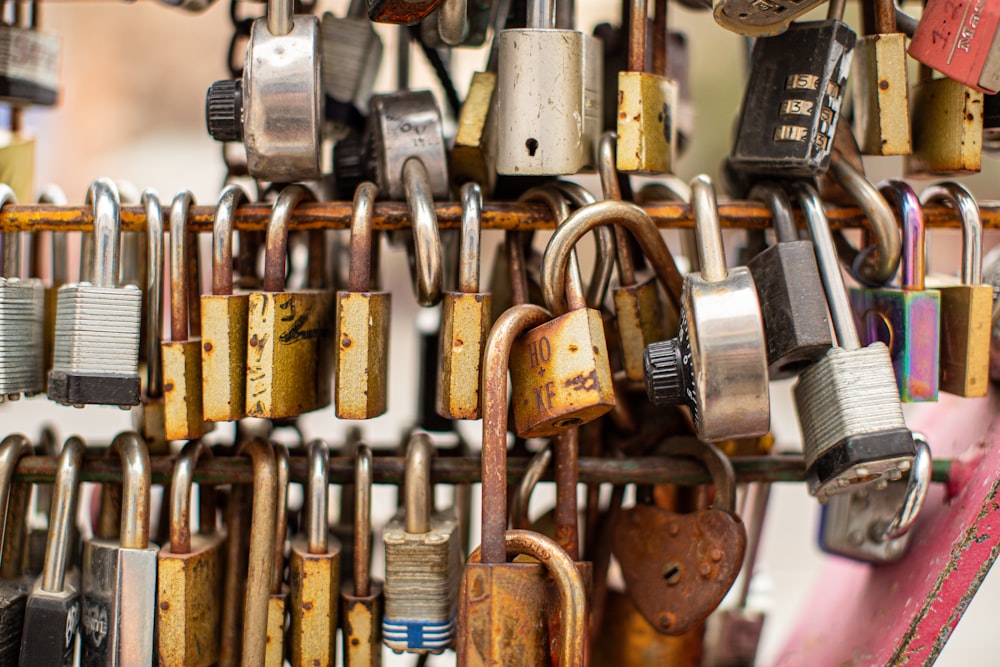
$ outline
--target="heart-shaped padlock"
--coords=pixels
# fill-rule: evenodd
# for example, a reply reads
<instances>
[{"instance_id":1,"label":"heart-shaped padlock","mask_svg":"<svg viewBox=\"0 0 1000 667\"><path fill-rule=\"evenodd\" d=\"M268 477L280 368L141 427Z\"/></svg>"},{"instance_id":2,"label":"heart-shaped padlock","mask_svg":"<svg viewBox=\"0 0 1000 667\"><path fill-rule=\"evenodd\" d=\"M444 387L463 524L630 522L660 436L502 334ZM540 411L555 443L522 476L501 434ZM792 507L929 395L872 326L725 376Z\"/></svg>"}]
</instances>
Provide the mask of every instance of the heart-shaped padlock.
<instances>
[{"instance_id":1,"label":"heart-shaped padlock","mask_svg":"<svg viewBox=\"0 0 1000 667\"><path fill-rule=\"evenodd\" d=\"M670 440L668 455L697 457L704 462L712 476L715 488L715 497L711 508L687 514L669 512L653 505L639 504L622 513L614 530L612 549L621 567L629 595L636 607L652 626L663 634L680 635L706 617L720 604L739 574L746 548L746 532L741 519L735 515L735 477L730 461L715 446L688 438Z\"/></svg>"}]
</instances>

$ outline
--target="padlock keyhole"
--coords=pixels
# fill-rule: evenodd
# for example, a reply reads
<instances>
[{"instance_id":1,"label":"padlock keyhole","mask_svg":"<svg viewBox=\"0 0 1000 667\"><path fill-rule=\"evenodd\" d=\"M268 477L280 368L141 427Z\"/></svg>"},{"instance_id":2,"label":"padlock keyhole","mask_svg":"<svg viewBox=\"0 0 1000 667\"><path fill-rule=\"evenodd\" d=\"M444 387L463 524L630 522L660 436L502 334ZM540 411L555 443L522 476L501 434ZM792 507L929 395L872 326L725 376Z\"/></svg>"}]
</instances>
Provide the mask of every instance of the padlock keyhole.
<instances>
[{"instance_id":1,"label":"padlock keyhole","mask_svg":"<svg viewBox=\"0 0 1000 667\"><path fill-rule=\"evenodd\" d=\"M668 585L676 585L681 580L681 568L679 564L675 562L669 562L663 567L662 574L664 579Z\"/></svg>"},{"instance_id":2,"label":"padlock keyhole","mask_svg":"<svg viewBox=\"0 0 1000 667\"><path fill-rule=\"evenodd\" d=\"M530 157L534 157L538 148L538 141L534 138L530 138L526 140L525 145L528 151Z\"/></svg>"}]
</instances>

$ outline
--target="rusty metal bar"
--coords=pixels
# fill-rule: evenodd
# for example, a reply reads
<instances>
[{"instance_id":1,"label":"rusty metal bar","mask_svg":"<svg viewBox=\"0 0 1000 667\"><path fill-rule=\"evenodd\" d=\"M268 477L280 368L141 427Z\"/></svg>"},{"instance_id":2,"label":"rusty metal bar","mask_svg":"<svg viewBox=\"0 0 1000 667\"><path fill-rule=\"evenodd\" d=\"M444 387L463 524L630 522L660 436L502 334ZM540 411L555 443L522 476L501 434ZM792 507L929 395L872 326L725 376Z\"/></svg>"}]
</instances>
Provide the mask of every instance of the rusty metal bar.
<instances>
[{"instance_id":1,"label":"rusty metal bar","mask_svg":"<svg viewBox=\"0 0 1000 667\"><path fill-rule=\"evenodd\" d=\"M92 225L92 210L83 206L58 206L41 204L21 205L10 204L0 210L0 232L49 230L62 231L89 231ZM482 221L483 229L520 230L554 230L555 222L548 207L540 204L508 202L484 203ZM349 229L352 213L352 202L305 203L296 207L292 222L292 229ZM760 202L734 201L719 205L723 228L766 229L771 226L769 210ZM694 228L690 206L675 202L655 202L641 205L660 228ZM376 205L373 221L376 230L402 229L410 227L410 217L405 202L383 202ZM236 229L244 230L265 230L272 208L266 204L252 204L238 208L235 214ZM826 210L832 228L859 228L866 225L866 219L859 208L827 206ZM940 205L931 205L924 208L925 223L928 228L960 228L959 219L953 209ZM435 208L440 227L459 229L461 222L461 205L457 202L437 202ZM211 206L193 206L188 221L189 230L210 233L215 209ZM144 229L145 217L143 206L122 206L122 226L124 231L140 231ZM985 229L1000 229L1000 201L981 201L980 206ZM804 228L804 218L796 211L797 223Z\"/></svg>"},{"instance_id":2,"label":"rusty metal bar","mask_svg":"<svg viewBox=\"0 0 1000 667\"><path fill-rule=\"evenodd\" d=\"M702 465L692 460L657 457L641 457L617 460L581 457L579 461L579 483L642 484L678 483L683 484L707 483L711 480ZM804 463L801 455L780 455L764 457L741 457L732 459L737 481L801 482L804 478ZM249 458L220 457L199 461L194 477L194 482L214 484L252 483L252 468ZM433 463L433 482L449 484L480 481L481 461L478 457L436 457ZM104 457L104 450L91 447L87 451L80 477L82 481L121 483L121 466L117 459ZM39 483L52 483L56 472L58 459L54 457L29 456L20 458L15 471L15 481ZM405 457L377 456L373 460L374 481L380 484L401 484L404 476ZM347 457L330 457L329 482L339 484L352 483L354 479L354 460ZM176 457L155 456L151 458L153 483L170 484ZM308 474L308 457L294 452L291 461L291 473L293 481L304 482ZM515 483L523 476L528 466L529 457L508 458L508 481ZM933 461L933 481L947 483L952 462L949 458ZM553 480L550 470L546 480Z\"/></svg>"}]
</instances>

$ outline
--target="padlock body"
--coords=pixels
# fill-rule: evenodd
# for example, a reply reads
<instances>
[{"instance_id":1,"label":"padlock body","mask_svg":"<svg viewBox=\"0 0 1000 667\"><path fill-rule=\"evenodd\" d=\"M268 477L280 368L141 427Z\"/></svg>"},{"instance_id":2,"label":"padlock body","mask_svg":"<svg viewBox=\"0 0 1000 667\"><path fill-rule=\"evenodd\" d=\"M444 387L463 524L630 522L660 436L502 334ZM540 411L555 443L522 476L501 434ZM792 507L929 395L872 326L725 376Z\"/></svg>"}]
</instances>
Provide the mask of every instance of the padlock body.
<instances>
[{"instance_id":1,"label":"padlock body","mask_svg":"<svg viewBox=\"0 0 1000 667\"><path fill-rule=\"evenodd\" d=\"M908 474L906 478L889 482L884 489L869 486L831 497L822 507L819 535L819 546L824 552L868 563L889 563L897 561L905 554L912 533L907 533L897 538L881 541L872 536L878 525L888 524L904 505L907 496Z\"/></svg>"},{"instance_id":2,"label":"padlock body","mask_svg":"<svg viewBox=\"0 0 1000 667\"><path fill-rule=\"evenodd\" d=\"M365 597L355 597L353 584L349 582L344 584L341 590L341 615L343 620L344 636L343 660L346 667L379 667L381 663L382 645L381 622L383 601L381 582L373 580L370 584L370 594Z\"/></svg>"},{"instance_id":3,"label":"padlock body","mask_svg":"<svg viewBox=\"0 0 1000 667\"><path fill-rule=\"evenodd\" d=\"M511 349L509 365L513 390L512 401L516 434L525 438L550 436L595 420L615 407L615 398L602 319L599 311L587 308L574 310L526 332L515 341Z\"/></svg>"},{"instance_id":4,"label":"padlock body","mask_svg":"<svg viewBox=\"0 0 1000 667\"><path fill-rule=\"evenodd\" d=\"M502 30L497 37L500 67L497 80L497 173L507 175L571 175L592 164L595 145L601 128L601 46L595 39L579 31L547 29Z\"/></svg>"},{"instance_id":5,"label":"padlock body","mask_svg":"<svg viewBox=\"0 0 1000 667\"><path fill-rule=\"evenodd\" d=\"M739 34L754 37L762 37L780 34L786 30L793 19L808 11L820 2L820 0L797 1L793 0L714 0L714 17L717 23L728 30Z\"/></svg>"},{"instance_id":6,"label":"padlock body","mask_svg":"<svg viewBox=\"0 0 1000 667\"><path fill-rule=\"evenodd\" d=\"M0 396L41 393L44 389L44 305L45 291L41 280L0 277Z\"/></svg>"},{"instance_id":7,"label":"padlock body","mask_svg":"<svg viewBox=\"0 0 1000 667\"><path fill-rule=\"evenodd\" d=\"M766 332L769 378L774 380L793 376L805 367L821 358L833 344L830 323L812 243L808 241L791 241L771 246L751 259L747 264L757 290Z\"/></svg>"},{"instance_id":8,"label":"padlock body","mask_svg":"<svg viewBox=\"0 0 1000 667\"><path fill-rule=\"evenodd\" d=\"M618 171L652 174L671 172L675 161L677 141L677 124L675 116L678 109L678 88L675 82L667 78L644 72L631 72L626 71L618 73L617 155L616 160Z\"/></svg>"},{"instance_id":9,"label":"padlock body","mask_svg":"<svg viewBox=\"0 0 1000 667\"><path fill-rule=\"evenodd\" d=\"M497 77L495 72L475 72L459 115L454 145L450 154L449 169L452 181L452 187L456 192L466 182L480 183L484 196L491 196L496 183L495 167L497 140L495 129L496 113L495 96Z\"/></svg>"},{"instance_id":10,"label":"padlock body","mask_svg":"<svg viewBox=\"0 0 1000 667\"><path fill-rule=\"evenodd\" d=\"M142 398L142 404L133 411L133 426L142 436L151 455L169 454L169 444L166 438L165 405L163 398L151 398L147 397Z\"/></svg>"},{"instance_id":11,"label":"padlock body","mask_svg":"<svg viewBox=\"0 0 1000 667\"><path fill-rule=\"evenodd\" d=\"M332 534L328 539L327 553L310 554L305 536L299 536L292 540L289 562L290 614L290 661L296 665L332 665L336 663L336 640L338 625L340 570L340 544Z\"/></svg>"},{"instance_id":12,"label":"padlock body","mask_svg":"<svg viewBox=\"0 0 1000 667\"><path fill-rule=\"evenodd\" d=\"M320 28L322 35L322 72L323 92L338 102L350 104L361 111L367 109L382 58L383 44L370 21L364 18L338 17L326 12L322 18Z\"/></svg>"},{"instance_id":13,"label":"padlock body","mask_svg":"<svg viewBox=\"0 0 1000 667\"><path fill-rule=\"evenodd\" d=\"M168 440L184 440L200 438L206 431L206 424L203 415L202 390L202 342L199 337L191 340L166 342L161 345L164 384L163 385L166 436Z\"/></svg>"},{"instance_id":14,"label":"padlock body","mask_svg":"<svg viewBox=\"0 0 1000 667\"><path fill-rule=\"evenodd\" d=\"M909 48L910 56L955 80L984 93L993 94L1000 91L1000 35L1000 8L993 2L978 0L932 0L927 2Z\"/></svg>"},{"instance_id":15,"label":"padlock body","mask_svg":"<svg viewBox=\"0 0 1000 667\"><path fill-rule=\"evenodd\" d=\"M38 105L51 106L57 104L61 42L59 36L30 29L5 25L0 31L0 100L16 106Z\"/></svg>"},{"instance_id":16,"label":"padlock body","mask_svg":"<svg viewBox=\"0 0 1000 667\"><path fill-rule=\"evenodd\" d=\"M904 158L904 173L906 177L917 178L978 173L981 169L983 122L983 94L951 79L941 78L915 84L911 90L912 153Z\"/></svg>"},{"instance_id":17,"label":"padlock body","mask_svg":"<svg viewBox=\"0 0 1000 667\"><path fill-rule=\"evenodd\" d=\"M855 111L854 124L855 132L861 152L868 155L906 155L912 151L910 127L907 73L906 36L901 33L865 35L858 40L854 58L853 86Z\"/></svg>"},{"instance_id":18,"label":"padlock body","mask_svg":"<svg viewBox=\"0 0 1000 667\"><path fill-rule=\"evenodd\" d=\"M490 318L492 297L487 293L469 293L447 292L443 295L442 306L439 359L441 366L437 381L436 408L438 414L448 419L476 420L481 417L481 399L480 394L482 357L487 336L492 323Z\"/></svg>"},{"instance_id":19,"label":"padlock body","mask_svg":"<svg viewBox=\"0 0 1000 667\"><path fill-rule=\"evenodd\" d=\"M158 560L156 617L158 637L158 659L161 666L205 667L217 663L219 656L223 582L223 559L226 546L225 534L191 535L191 552L186 554L172 553L169 543L160 549Z\"/></svg>"},{"instance_id":20,"label":"padlock body","mask_svg":"<svg viewBox=\"0 0 1000 667\"><path fill-rule=\"evenodd\" d=\"M603 621L600 633L601 640L592 644L592 667L646 667L650 665L700 665L704 630L700 624L696 624L689 632L679 636L672 636L659 633L638 611L627 594L616 590L609 590L606 594L602 617Z\"/></svg>"},{"instance_id":21,"label":"padlock body","mask_svg":"<svg viewBox=\"0 0 1000 667\"><path fill-rule=\"evenodd\" d=\"M758 649L765 620L765 614L761 611L745 608L731 608L718 611L708 622L707 641L706 653L711 652L706 663L714 667L737 667L756 664Z\"/></svg>"},{"instance_id":22,"label":"padlock body","mask_svg":"<svg viewBox=\"0 0 1000 667\"><path fill-rule=\"evenodd\" d=\"M249 300L249 294L231 295L205 295L201 297L202 346L201 351L203 416L205 421L233 421L243 418L246 414L247 335Z\"/></svg>"},{"instance_id":23,"label":"padlock body","mask_svg":"<svg viewBox=\"0 0 1000 667\"><path fill-rule=\"evenodd\" d=\"M426 90L377 95L371 98L369 121L366 127L366 142L374 148L374 165L375 179L381 197L396 200L406 200L406 194L402 174L404 165L408 159L419 159L426 168L432 195L436 198L448 198L449 192L448 165L440 111L432 94Z\"/></svg>"},{"instance_id":24,"label":"padlock body","mask_svg":"<svg viewBox=\"0 0 1000 667\"><path fill-rule=\"evenodd\" d=\"M343 419L369 419L383 414L387 408L388 350L391 313L391 295L386 292L350 292L342 291L337 293L335 397L336 417Z\"/></svg>"},{"instance_id":25,"label":"padlock body","mask_svg":"<svg viewBox=\"0 0 1000 667\"><path fill-rule=\"evenodd\" d=\"M46 665L71 667L74 663L74 650L80 622L80 596L78 588L68 583L61 592L51 592L42 590L41 581L37 580L25 607L24 626L20 648L19 665Z\"/></svg>"},{"instance_id":26,"label":"padlock body","mask_svg":"<svg viewBox=\"0 0 1000 667\"><path fill-rule=\"evenodd\" d=\"M286 617L289 598L289 589L287 585L282 584L282 590L278 593L272 593L269 599L267 622L267 636L264 663L265 667L283 667L285 654Z\"/></svg>"},{"instance_id":27,"label":"padlock body","mask_svg":"<svg viewBox=\"0 0 1000 667\"><path fill-rule=\"evenodd\" d=\"M650 278L635 284L617 288L613 295L616 310L615 317L625 373L628 380L642 381L644 377L644 364L643 357L646 346L667 337L663 312L656 283Z\"/></svg>"},{"instance_id":28,"label":"padlock body","mask_svg":"<svg viewBox=\"0 0 1000 667\"><path fill-rule=\"evenodd\" d=\"M0 581L0 664L16 664L18 657L18 652L22 642L26 603L31 586L31 582L25 577Z\"/></svg>"},{"instance_id":29,"label":"padlock body","mask_svg":"<svg viewBox=\"0 0 1000 667\"><path fill-rule=\"evenodd\" d=\"M941 302L940 390L966 397L981 397L986 395L989 383L990 348L993 289L991 285L960 285L940 288Z\"/></svg>"}]
</instances>

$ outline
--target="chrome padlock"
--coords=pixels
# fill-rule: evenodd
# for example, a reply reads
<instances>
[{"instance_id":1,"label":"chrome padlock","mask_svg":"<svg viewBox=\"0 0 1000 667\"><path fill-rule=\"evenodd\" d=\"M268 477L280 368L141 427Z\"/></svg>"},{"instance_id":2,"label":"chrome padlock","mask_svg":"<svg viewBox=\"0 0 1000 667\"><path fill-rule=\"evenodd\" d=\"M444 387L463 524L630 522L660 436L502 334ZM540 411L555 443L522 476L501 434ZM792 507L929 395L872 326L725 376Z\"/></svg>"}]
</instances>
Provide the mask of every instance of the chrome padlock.
<instances>
[{"instance_id":1,"label":"chrome padlock","mask_svg":"<svg viewBox=\"0 0 1000 667\"><path fill-rule=\"evenodd\" d=\"M499 65L496 94L497 112L497 140L496 171L505 175L571 175L593 164L594 153L601 128L602 106L602 56L600 42L580 31L555 29L554 0L538 0L531 4L526 28L502 30L497 36Z\"/></svg>"},{"instance_id":2,"label":"chrome padlock","mask_svg":"<svg viewBox=\"0 0 1000 667\"><path fill-rule=\"evenodd\" d=\"M285 183L319 178L322 170L322 93L319 19L314 16L293 14L293 2L289 0L268 0L267 16L253 21L245 59L243 79L217 81L209 87L206 102L206 121L209 134L218 141L244 141L249 174L259 180Z\"/></svg>"},{"instance_id":3,"label":"chrome padlock","mask_svg":"<svg viewBox=\"0 0 1000 667\"><path fill-rule=\"evenodd\" d=\"M367 109L382 58L383 44L378 34L365 14L365 0L351 0L346 16L338 17L329 12L324 13L320 25L322 40L321 48L323 92L338 103L347 104L360 111Z\"/></svg>"},{"instance_id":4,"label":"chrome padlock","mask_svg":"<svg viewBox=\"0 0 1000 667\"><path fill-rule=\"evenodd\" d=\"M449 198L449 187L446 148L440 111L432 94L426 91L407 91L371 97L370 112L364 140L373 177L382 197L396 201L405 199L404 166L410 159L416 159L424 165L428 175L430 192L436 198Z\"/></svg>"},{"instance_id":5,"label":"chrome padlock","mask_svg":"<svg viewBox=\"0 0 1000 667\"><path fill-rule=\"evenodd\" d=\"M837 341L824 357L800 373L794 392L803 440L807 479L810 493L822 501L836 494L850 491L862 485L877 483L879 479L897 480L910 469L914 453L913 438L904 421L888 348L881 341L862 348L855 325L821 198L810 184L796 183L793 191L803 211L812 239Z\"/></svg>"},{"instance_id":6,"label":"chrome padlock","mask_svg":"<svg viewBox=\"0 0 1000 667\"><path fill-rule=\"evenodd\" d=\"M61 52L61 41L58 35L42 32L37 28L38 2L32 0L31 5L31 24L25 27L4 23L0 24L0 99L14 107L22 107L32 105L53 106L57 102L59 83L59 64ZM6 13L9 3L5 1L2 8ZM15 14L20 14L22 10L19 5Z\"/></svg>"},{"instance_id":7,"label":"chrome padlock","mask_svg":"<svg viewBox=\"0 0 1000 667\"><path fill-rule=\"evenodd\" d=\"M764 435L770 428L767 348L760 302L751 272L747 267L726 268L717 201L713 183L704 175L693 178L691 184L700 271L687 274L684 280L679 337L647 346L645 357L647 395L655 405L686 405L690 408L698 437L707 442Z\"/></svg>"},{"instance_id":8,"label":"chrome padlock","mask_svg":"<svg viewBox=\"0 0 1000 667\"><path fill-rule=\"evenodd\" d=\"M925 289L925 233L923 211L916 193L904 181L890 180L880 185L879 191L894 203L901 216L903 247L899 289L886 287L850 290L851 304L858 322L861 341L864 346L880 339L889 348L901 400L907 402L937 400L939 367L939 334L941 323L941 296L938 291Z\"/></svg>"},{"instance_id":9,"label":"chrome padlock","mask_svg":"<svg viewBox=\"0 0 1000 667\"><path fill-rule=\"evenodd\" d=\"M140 399L140 378L137 371L142 313L142 290L134 285L119 286L120 204L117 186L109 179L97 179L88 190L87 200L94 208L94 252L93 273L82 282L61 287L58 296L53 367L48 376L48 397L54 401L69 405L97 404L127 406L139 405Z\"/></svg>"}]
</instances>

